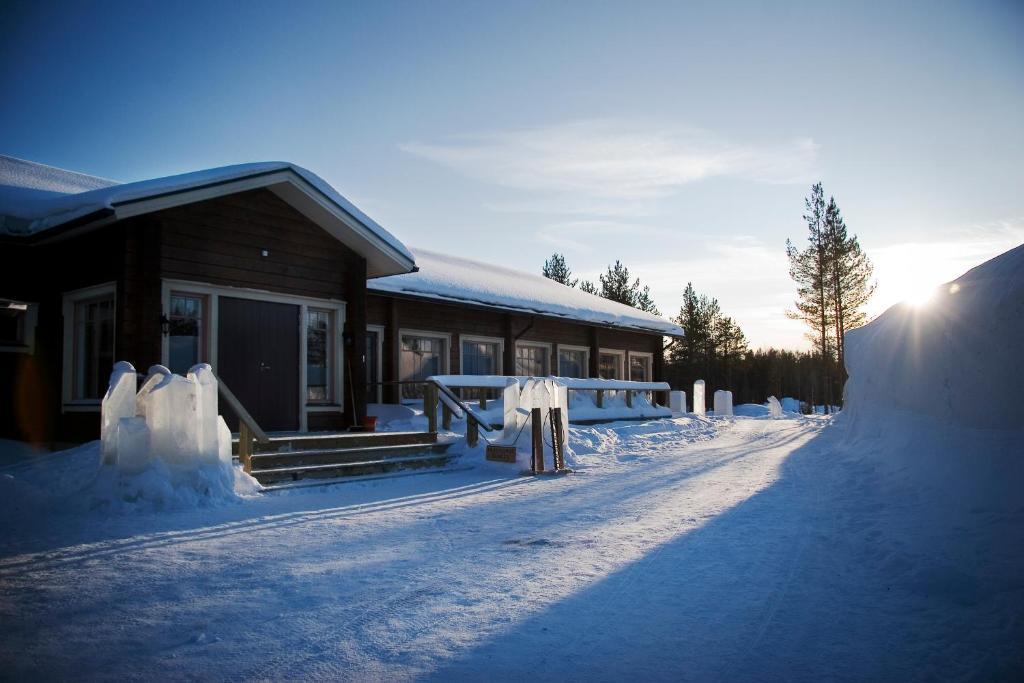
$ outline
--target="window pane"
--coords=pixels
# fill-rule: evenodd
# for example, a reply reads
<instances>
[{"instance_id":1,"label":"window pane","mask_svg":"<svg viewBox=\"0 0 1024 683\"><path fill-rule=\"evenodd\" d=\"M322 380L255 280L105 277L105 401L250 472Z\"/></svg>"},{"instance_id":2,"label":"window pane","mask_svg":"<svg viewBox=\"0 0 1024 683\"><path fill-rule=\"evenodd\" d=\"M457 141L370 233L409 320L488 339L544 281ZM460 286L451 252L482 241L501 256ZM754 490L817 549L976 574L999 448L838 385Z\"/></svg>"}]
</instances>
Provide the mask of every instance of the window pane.
<instances>
[{"instance_id":1,"label":"window pane","mask_svg":"<svg viewBox=\"0 0 1024 683\"><path fill-rule=\"evenodd\" d=\"M330 400L329 344L330 332L330 311L307 310L307 401L322 402Z\"/></svg>"},{"instance_id":2,"label":"window pane","mask_svg":"<svg viewBox=\"0 0 1024 683\"><path fill-rule=\"evenodd\" d=\"M521 345L516 348L516 374L522 376L527 376L542 377L548 374L548 366L547 357L548 351L547 347Z\"/></svg>"},{"instance_id":3,"label":"window pane","mask_svg":"<svg viewBox=\"0 0 1024 683\"><path fill-rule=\"evenodd\" d=\"M433 375L440 375L443 371L443 354L446 353L444 340L439 338L413 336L407 335L402 337L402 344L400 364L400 379L404 382L420 382ZM415 399L422 398L423 394L422 384L402 384L402 398Z\"/></svg>"},{"instance_id":4,"label":"window pane","mask_svg":"<svg viewBox=\"0 0 1024 683\"><path fill-rule=\"evenodd\" d=\"M493 342L473 341L462 341L462 362L463 374L470 375L494 375L498 373L499 344Z\"/></svg>"},{"instance_id":5,"label":"window pane","mask_svg":"<svg viewBox=\"0 0 1024 683\"><path fill-rule=\"evenodd\" d=\"M76 302L74 316L75 331L74 336L74 378L72 395L73 399L99 399L106 388L108 378L113 366L114 336L114 300L112 296L108 298Z\"/></svg>"},{"instance_id":6,"label":"window pane","mask_svg":"<svg viewBox=\"0 0 1024 683\"><path fill-rule=\"evenodd\" d=\"M169 369L176 374L185 374L194 365L203 361L202 337L203 323L202 316L203 298L195 295L172 294L170 302L170 315L168 319L169 353Z\"/></svg>"},{"instance_id":7,"label":"window pane","mask_svg":"<svg viewBox=\"0 0 1024 683\"><path fill-rule=\"evenodd\" d=\"M563 350L559 350L559 375L564 377L581 378L586 377L586 355L584 351L576 350Z\"/></svg>"},{"instance_id":8,"label":"window pane","mask_svg":"<svg viewBox=\"0 0 1024 683\"><path fill-rule=\"evenodd\" d=\"M616 354L606 354L602 353L600 356L599 371L600 377L604 379L620 379L619 372L619 356Z\"/></svg>"},{"instance_id":9,"label":"window pane","mask_svg":"<svg viewBox=\"0 0 1024 683\"><path fill-rule=\"evenodd\" d=\"M645 382L650 381L650 359L645 357L630 356L630 380L633 381Z\"/></svg>"}]
</instances>

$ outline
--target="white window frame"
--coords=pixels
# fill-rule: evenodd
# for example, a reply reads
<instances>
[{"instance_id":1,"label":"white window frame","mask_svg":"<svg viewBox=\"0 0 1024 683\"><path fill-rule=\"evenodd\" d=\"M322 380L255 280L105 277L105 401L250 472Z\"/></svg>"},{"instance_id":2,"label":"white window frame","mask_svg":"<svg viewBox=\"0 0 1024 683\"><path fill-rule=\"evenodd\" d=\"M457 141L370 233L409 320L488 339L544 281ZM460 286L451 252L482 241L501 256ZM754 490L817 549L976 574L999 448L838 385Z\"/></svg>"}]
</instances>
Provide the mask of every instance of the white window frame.
<instances>
[{"instance_id":1,"label":"white window frame","mask_svg":"<svg viewBox=\"0 0 1024 683\"><path fill-rule=\"evenodd\" d=\"M649 376L644 381L649 382L653 382L653 364L654 354L651 352L645 352L629 351L627 355L627 361L626 365L627 371L627 381L632 379L628 376L630 368L631 359L634 357L646 358L648 362L648 370Z\"/></svg>"},{"instance_id":2,"label":"white window frame","mask_svg":"<svg viewBox=\"0 0 1024 683\"><path fill-rule=\"evenodd\" d=\"M557 366L557 371L560 375L560 354L562 350L584 352L583 374L583 378L589 378L590 374L590 347L585 346L562 344L556 344L555 357L555 362Z\"/></svg>"},{"instance_id":3,"label":"white window frame","mask_svg":"<svg viewBox=\"0 0 1024 683\"><path fill-rule=\"evenodd\" d=\"M116 319L117 313L117 298L116 283L109 282L101 284L62 293L63 337L62 362L62 412L94 412L100 409L101 399L73 399L74 367L75 357L74 348L75 332L74 317L75 305L81 301L109 296L114 299L114 357L116 363L117 341Z\"/></svg>"},{"instance_id":4,"label":"white window frame","mask_svg":"<svg viewBox=\"0 0 1024 683\"><path fill-rule=\"evenodd\" d=\"M200 299L202 308L200 316L201 323L200 338L200 356L208 358L211 356L210 331L210 313L212 297L206 294L172 288L161 313L169 320L170 316L170 299L174 295L194 297ZM162 350L161 363L169 368L169 335L162 335ZM167 354L163 353L163 346L167 346Z\"/></svg>"},{"instance_id":5,"label":"white window frame","mask_svg":"<svg viewBox=\"0 0 1024 683\"><path fill-rule=\"evenodd\" d=\"M398 340L399 348L399 365L401 361L402 341L403 336L414 336L431 338L444 340L446 346L445 351L442 355L442 374L450 374L450 363L452 334L448 333L418 329L400 328ZM401 369L399 366L397 374L400 378Z\"/></svg>"},{"instance_id":6,"label":"white window frame","mask_svg":"<svg viewBox=\"0 0 1024 683\"><path fill-rule=\"evenodd\" d=\"M618 374L620 380L626 380L625 369L626 350L603 348L599 349L598 368L600 371L600 355L616 355L618 358Z\"/></svg>"},{"instance_id":7,"label":"white window frame","mask_svg":"<svg viewBox=\"0 0 1024 683\"><path fill-rule=\"evenodd\" d=\"M493 337L474 335L463 335L459 334L459 374L464 376L464 356L462 346L463 342L471 342L494 343L498 345L497 370L496 375L504 375L504 347L505 339L498 337Z\"/></svg>"},{"instance_id":8,"label":"white window frame","mask_svg":"<svg viewBox=\"0 0 1024 683\"><path fill-rule=\"evenodd\" d=\"M366 326L367 332L375 332L377 335L376 363L377 377L383 382L383 342L386 327L382 325L369 324ZM383 385L378 384L376 388L376 403L383 403Z\"/></svg>"},{"instance_id":9,"label":"white window frame","mask_svg":"<svg viewBox=\"0 0 1024 683\"><path fill-rule=\"evenodd\" d=\"M162 279L162 307L165 312L170 310L170 293L204 295L209 303L207 344L209 362L216 373L218 366L219 326L219 296L294 305L299 307L298 334L299 338L299 431L308 432L308 413L343 413L345 407L344 376L344 349L343 334L346 317L346 302L335 299L322 299L297 295L290 295L256 289L225 286L185 280ZM307 312L309 308L332 311L332 316L331 357L333 386L338 388L331 404L307 403ZM161 335L161 362L166 365L169 358L169 343L167 335Z\"/></svg>"},{"instance_id":10,"label":"white window frame","mask_svg":"<svg viewBox=\"0 0 1024 683\"><path fill-rule=\"evenodd\" d=\"M521 347L538 347L547 349L547 365L545 377L552 376L552 355L553 345L550 343L531 340L517 340L515 343L516 352L513 356L513 362L517 364L511 369L515 372L518 372L517 363L518 349Z\"/></svg>"},{"instance_id":11,"label":"white window frame","mask_svg":"<svg viewBox=\"0 0 1024 683\"><path fill-rule=\"evenodd\" d=\"M336 397L340 393L339 386L335 384L334 369L335 364L334 353L327 352L327 370L328 382L326 399L322 401L312 401L308 398L308 356L305 363L305 372L307 379L306 409L317 409L334 406ZM339 344L335 337L338 333L338 327L334 321L336 314L332 308L315 305L307 305L303 314L305 318L303 328L306 338L304 345L308 355L309 312L319 312L328 314L327 344L329 349L333 349Z\"/></svg>"},{"instance_id":12,"label":"white window frame","mask_svg":"<svg viewBox=\"0 0 1024 683\"><path fill-rule=\"evenodd\" d=\"M13 353L24 353L30 355L34 354L35 350L35 334L38 321L38 304L25 302L12 302L27 306L24 310L22 344L12 345L0 345L0 353L8 352Z\"/></svg>"}]
</instances>

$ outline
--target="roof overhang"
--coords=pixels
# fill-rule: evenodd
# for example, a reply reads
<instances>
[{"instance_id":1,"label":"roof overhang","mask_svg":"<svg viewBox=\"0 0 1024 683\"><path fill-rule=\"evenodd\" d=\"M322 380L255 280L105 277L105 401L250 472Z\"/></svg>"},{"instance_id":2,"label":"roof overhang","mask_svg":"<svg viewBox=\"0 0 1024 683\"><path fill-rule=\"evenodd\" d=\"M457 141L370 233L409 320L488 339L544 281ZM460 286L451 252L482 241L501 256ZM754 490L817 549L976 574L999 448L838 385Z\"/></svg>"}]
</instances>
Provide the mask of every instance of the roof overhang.
<instances>
[{"instance_id":1,"label":"roof overhang","mask_svg":"<svg viewBox=\"0 0 1024 683\"><path fill-rule=\"evenodd\" d=\"M650 328L637 325L626 325L605 321L600 322L523 307L509 306L469 299L442 296L435 294L407 290L399 291L374 288L373 283L368 283L367 295L414 301L427 301L443 305L487 311L495 311L527 317L534 317L605 329L610 327L620 331L648 334L675 339L685 338L681 331L676 333L661 329Z\"/></svg>"},{"instance_id":2,"label":"roof overhang","mask_svg":"<svg viewBox=\"0 0 1024 683\"><path fill-rule=\"evenodd\" d=\"M281 168L159 193L113 202L110 209L102 210L41 233L38 242L44 242L59 239L120 220L181 206L258 189L269 190L367 261L367 277L372 278L411 272L415 270L415 262L338 203L290 168Z\"/></svg>"}]
</instances>

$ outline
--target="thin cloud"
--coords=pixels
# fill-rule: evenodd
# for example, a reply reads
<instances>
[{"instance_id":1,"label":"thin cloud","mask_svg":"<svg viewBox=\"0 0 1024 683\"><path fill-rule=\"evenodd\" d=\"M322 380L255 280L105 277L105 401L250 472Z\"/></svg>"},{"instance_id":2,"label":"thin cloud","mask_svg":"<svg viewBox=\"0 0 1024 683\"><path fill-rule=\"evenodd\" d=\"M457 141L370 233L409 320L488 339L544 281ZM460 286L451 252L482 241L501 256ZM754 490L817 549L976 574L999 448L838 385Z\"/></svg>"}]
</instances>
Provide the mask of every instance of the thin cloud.
<instances>
[{"instance_id":1,"label":"thin cloud","mask_svg":"<svg viewBox=\"0 0 1024 683\"><path fill-rule=\"evenodd\" d=\"M475 179L505 187L529 191L565 193L605 199L642 200L668 196L684 185L715 177L731 177L766 183L807 183L816 177L818 147L810 138L797 138L769 144L750 144L733 141L708 130L682 127L653 128L613 121L585 121L536 128L460 136L447 143L410 143L400 146L404 151L448 167Z\"/></svg>"}]
</instances>

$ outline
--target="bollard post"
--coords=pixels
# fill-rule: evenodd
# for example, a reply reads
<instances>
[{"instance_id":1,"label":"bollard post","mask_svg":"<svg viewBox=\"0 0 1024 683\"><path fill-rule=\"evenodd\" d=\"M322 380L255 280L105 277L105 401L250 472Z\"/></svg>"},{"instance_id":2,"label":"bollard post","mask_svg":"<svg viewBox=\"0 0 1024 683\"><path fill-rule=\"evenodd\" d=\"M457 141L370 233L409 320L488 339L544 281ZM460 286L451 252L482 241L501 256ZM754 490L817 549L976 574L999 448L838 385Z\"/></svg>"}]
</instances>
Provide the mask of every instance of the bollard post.
<instances>
[{"instance_id":1,"label":"bollard post","mask_svg":"<svg viewBox=\"0 0 1024 683\"><path fill-rule=\"evenodd\" d=\"M543 431L542 416L542 412L540 408L532 408L531 413L532 441L532 455L531 470L533 474L538 474L544 471Z\"/></svg>"}]
</instances>

